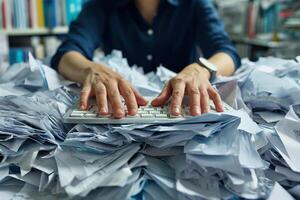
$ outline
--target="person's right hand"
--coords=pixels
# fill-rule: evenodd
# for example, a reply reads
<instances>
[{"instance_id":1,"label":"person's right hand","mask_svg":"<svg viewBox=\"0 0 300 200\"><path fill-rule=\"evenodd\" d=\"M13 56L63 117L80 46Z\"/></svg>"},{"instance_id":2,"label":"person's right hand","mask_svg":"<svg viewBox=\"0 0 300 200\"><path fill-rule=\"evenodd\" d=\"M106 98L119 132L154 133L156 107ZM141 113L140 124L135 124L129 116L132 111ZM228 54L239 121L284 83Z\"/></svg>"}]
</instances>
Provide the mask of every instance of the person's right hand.
<instances>
[{"instance_id":1,"label":"person's right hand","mask_svg":"<svg viewBox=\"0 0 300 200\"><path fill-rule=\"evenodd\" d=\"M140 95L131 85L128 81L123 78L118 74L112 70L106 67L102 66L97 66L97 68L89 68L86 70L85 77L82 90L80 96L80 109L85 111L88 107L88 101L90 97L95 96L97 101L98 109L98 113L101 115L106 115L110 114L108 108L108 103L111 103L112 113L114 117L119 119L125 117L125 111L123 106L121 102L121 96L123 97L127 105L128 115L133 115L137 114L138 106L143 106L147 104L147 100Z\"/></svg>"}]
</instances>

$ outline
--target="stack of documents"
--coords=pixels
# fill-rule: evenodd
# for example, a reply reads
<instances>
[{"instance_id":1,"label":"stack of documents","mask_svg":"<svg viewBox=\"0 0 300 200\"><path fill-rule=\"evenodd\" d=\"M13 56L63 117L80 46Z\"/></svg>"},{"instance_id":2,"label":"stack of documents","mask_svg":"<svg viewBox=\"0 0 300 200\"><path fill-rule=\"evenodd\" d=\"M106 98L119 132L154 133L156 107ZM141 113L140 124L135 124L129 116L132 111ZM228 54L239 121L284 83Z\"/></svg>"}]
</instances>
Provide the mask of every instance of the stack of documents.
<instances>
[{"instance_id":1,"label":"stack of documents","mask_svg":"<svg viewBox=\"0 0 300 200\"><path fill-rule=\"evenodd\" d=\"M263 169L267 168L255 148L254 141L254 136L259 128L247 118L249 124L242 124L240 119L245 120L243 111L237 111L232 114L228 113L218 114L209 114L182 121L176 124L144 125L108 125L102 126L78 124L68 133L65 141L61 144L62 150L57 151L55 156L58 166L58 171L61 185L70 197L79 196L84 197L96 188L104 187L107 191L111 186L111 193L108 199L124 199L117 195L126 195L126 199L132 198L136 195L147 198L148 196L154 199L203 198L207 197L215 199L238 196L249 198L257 198L267 196L270 189L261 187L267 181L263 176ZM120 187L120 193L114 193L116 187ZM246 130L255 130L250 132ZM141 183L144 187L139 186Z\"/></svg>"},{"instance_id":2,"label":"stack of documents","mask_svg":"<svg viewBox=\"0 0 300 200\"><path fill-rule=\"evenodd\" d=\"M1 192L9 196L0 197L4 199L15 199L17 194L23 187L32 186L37 190L42 191L51 189L56 190L54 186L58 185L57 178L57 165L53 155L59 144L65 139L68 128L62 122L61 117L68 107L72 105L75 101L73 92L66 88L62 88L54 91L40 92L23 96L10 96L0 97L0 144L1 160L0 169L1 169L0 184ZM9 194L7 189L12 190Z\"/></svg>"},{"instance_id":3,"label":"stack of documents","mask_svg":"<svg viewBox=\"0 0 300 200\"><path fill-rule=\"evenodd\" d=\"M22 95L29 94L33 92L49 90L54 90L59 88L65 85L69 85L72 83L69 81L63 80L61 76L56 73L56 71L49 67L44 65L39 61L34 59L30 53L29 56L29 63L21 63L15 64L6 68L3 72L1 70L0 79L0 96L5 96L12 95L17 96Z\"/></svg>"},{"instance_id":4,"label":"stack of documents","mask_svg":"<svg viewBox=\"0 0 300 200\"><path fill-rule=\"evenodd\" d=\"M62 123L62 117L66 110L78 100L78 89L63 80L53 71L32 58L29 64L22 64L20 69L14 66L9 67L0 78L0 90L5 92L0 99L0 151L1 157L0 172L0 194L3 199L164 199L236 199L240 198L253 199L273 199L280 195L285 199L299 198L300 166L298 155L300 143L300 107L297 103L299 96L293 95L300 91L299 79L295 74L300 72L300 68L297 62L264 57L257 64L245 60L242 68L232 77L219 77L215 83L225 101L237 109L220 113L211 113L177 122L160 124L96 125L79 124L71 126ZM128 79L144 96L152 96L158 94L166 82L177 74L161 66L154 72L145 75L141 68L136 66L130 67L120 52L114 51L111 55L101 58L95 58L95 61L104 63ZM14 89L14 94L6 92ZM265 84L273 81L277 84Z\"/></svg>"},{"instance_id":5,"label":"stack of documents","mask_svg":"<svg viewBox=\"0 0 300 200\"><path fill-rule=\"evenodd\" d=\"M271 58L261 58L258 62L254 63L248 61L244 61L242 66L233 77L222 77L216 82L220 87L221 95L230 102L230 104L237 108L242 108L249 111L247 112L252 115L253 119L260 124L271 125L275 125L279 120L283 119L285 115L289 110L289 106L300 103L300 64L294 60L285 60L269 57Z\"/></svg>"},{"instance_id":6,"label":"stack of documents","mask_svg":"<svg viewBox=\"0 0 300 200\"><path fill-rule=\"evenodd\" d=\"M299 155L300 149L300 105L295 105L290 107L290 110L285 117L276 124L275 129L266 129L265 134L269 141L269 146L262 149L262 158L270 163L270 169L266 170L266 176L271 179L279 183L286 188L290 190L288 191L296 197L300 199L300 159Z\"/></svg>"}]
</instances>

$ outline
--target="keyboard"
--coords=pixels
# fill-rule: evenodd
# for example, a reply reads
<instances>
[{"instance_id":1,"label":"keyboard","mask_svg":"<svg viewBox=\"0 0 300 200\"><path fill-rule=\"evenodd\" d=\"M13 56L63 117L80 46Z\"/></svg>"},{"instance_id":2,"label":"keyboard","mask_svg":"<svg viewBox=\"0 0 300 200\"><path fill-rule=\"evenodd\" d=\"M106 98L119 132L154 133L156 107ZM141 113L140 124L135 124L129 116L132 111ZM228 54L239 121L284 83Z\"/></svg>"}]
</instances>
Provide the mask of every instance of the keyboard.
<instances>
[{"instance_id":1,"label":"keyboard","mask_svg":"<svg viewBox=\"0 0 300 200\"><path fill-rule=\"evenodd\" d=\"M68 110L63 117L64 123L71 123L76 124L80 123L91 124L151 124L168 123L168 122L172 123L186 119L194 116L190 115L189 107L187 104L188 101L186 100L183 101L182 109L182 113L178 116L174 116L169 113L169 109L170 103L168 103L163 107L155 107L151 106L151 102L154 97L145 97L149 100L149 104L145 106L140 106L136 115L135 116L131 116L127 114L127 108L123 99L122 101L125 112L125 117L121 119L115 119L112 114L107 115L103 116L98 114L98 110L95 99L90 99L89 105L90 105L88 109L83 111L78 109L78 104ZM230 106L224 102L222 102L224 107L224 111L233 110ZM214 104L210 102L211 113L216 113L215 109ZM111 110L111 108L108 109Z\"/></svg>"}]
</instances>

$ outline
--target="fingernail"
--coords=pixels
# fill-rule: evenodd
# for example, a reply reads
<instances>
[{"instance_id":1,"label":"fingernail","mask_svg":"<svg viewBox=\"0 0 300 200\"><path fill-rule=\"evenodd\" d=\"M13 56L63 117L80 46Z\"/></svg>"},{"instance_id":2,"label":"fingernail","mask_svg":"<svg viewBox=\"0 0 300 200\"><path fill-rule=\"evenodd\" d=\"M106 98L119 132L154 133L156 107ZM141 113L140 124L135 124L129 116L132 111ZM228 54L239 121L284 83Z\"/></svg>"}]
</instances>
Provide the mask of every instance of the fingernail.
<instances>
[{"instance_id":1,"label":"fingernail","mask_svg":"<svg viewBox=\"0 0 300 200\"><path fill-rule=\"evenodd\" d=\"M201 113L200 108L199 106L196 106L194 110L196 114L200 114Z\"/></svg>"},{"instance_id":2,"label":"fingernail","mask_svg":"<svg viewBox=\"0 0 300 200\"><path fill-rule=\"evenodd\" d=\"M135 109L131 109L131 113L136 113L137 111L137 109L133 108Z\"/></svg>"},{"instance_id":3,"label":"fingernail","mask_svg":"<svg viewBox=\"0 0 300 200\"><path fill-rule=\"evenodd\" d=\"M124 114L123 110L121 109L117 109L115 115L117 117L122 117Z\"/></svg>"},{"instance_id":4,"label":"fingernail","mask_svg":"<svg viewBox=\"0 0 300 200\"><path fill-rule=\"evenodd\" d=\"M107 113L107 109L103 108L101 108L100 111L100 113Z\"/></svg>"},{"instance_id":5,"label":"fingernail","mask_svg":"<svg viewBox=\"0 0 300 200\"><path fill-rule=\"evenodd\" d=\"M173 110L174 113L176 114L180 114L180 109L177 107L176 106Z\"/></svg>"},{"instance_id":6,"label":"fingernail","mask_svg":"<svg viewBox=\"0 0 300 200\"><path fill-rule=\"evenodd\" d=\"M84 104L83 106L82 104L80 107L80 110L84 110L85 108Z\"/></svg>"},{"instance_id":7,"label":"fingernail","mask_svg":"<svg viewBox=\"0 0 300 200\"><path fill-rule=\"evenodd\" d=\"M137 109L130 109L128 113L128 114L132 116L136 115L137 111Z\"/></svg>"}]
</instances>

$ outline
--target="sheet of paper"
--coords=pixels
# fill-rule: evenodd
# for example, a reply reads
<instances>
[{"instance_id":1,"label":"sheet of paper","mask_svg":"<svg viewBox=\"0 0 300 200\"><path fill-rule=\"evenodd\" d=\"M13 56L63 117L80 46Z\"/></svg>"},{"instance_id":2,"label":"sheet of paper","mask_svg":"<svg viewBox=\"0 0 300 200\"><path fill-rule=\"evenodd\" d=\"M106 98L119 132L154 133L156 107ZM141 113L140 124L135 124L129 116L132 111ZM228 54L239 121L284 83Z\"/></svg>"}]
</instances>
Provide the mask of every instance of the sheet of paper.
<instances>
[{"instance_id":1,"label":"sheet of paper","mask_svg":"<svg viewBox=\"0 0 300 200\"><path fill-rule=\"evenodd\" d=\"M277 113L266 111L262 112L256 112L257 114L263 118L266 122L270 123L277 122L284 118L286 116L282 113Z\"/></svg>"},{"instance_id":2,"label":"sheet of paper","mask_svg":"<svg viewBox=\"0 0 300 200\"><path fill-rule=\"evenodd\" d=\"M276 200L280 199L289 200L294 200L296 199L292 197L281 185L276 182L272 191L268 199L269 200Z\"/></svg>"},{"instance_id":3,"label":"sheet of paper","mask_svg":"<svg viewBox=\"0 0 300 200\"><path fill-rule=\"evenodd\" d=\"M300 159L299 155L300 149L300 123L294 122L296 121L292 121L285 119L283 119L277 124L275 128L278 133L278 134L284 145L290 158L296 166L300 166Z\"/></svg>"}]
</instances>

